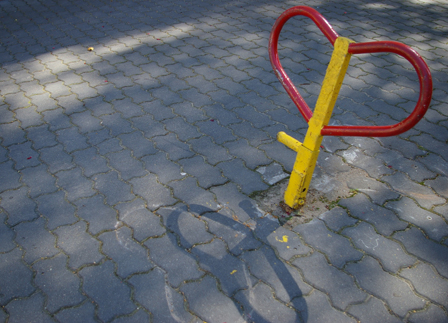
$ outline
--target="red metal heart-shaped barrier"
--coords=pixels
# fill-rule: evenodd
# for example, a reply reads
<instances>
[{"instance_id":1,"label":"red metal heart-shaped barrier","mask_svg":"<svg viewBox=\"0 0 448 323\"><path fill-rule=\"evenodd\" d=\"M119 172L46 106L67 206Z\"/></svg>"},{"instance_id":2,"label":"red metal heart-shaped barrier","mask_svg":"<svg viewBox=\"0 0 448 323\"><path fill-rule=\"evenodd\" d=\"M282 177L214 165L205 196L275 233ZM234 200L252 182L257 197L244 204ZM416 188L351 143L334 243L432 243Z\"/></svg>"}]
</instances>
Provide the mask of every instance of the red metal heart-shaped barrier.
<instances>
[{"instance_id":1,"label":"red metal heart-shaped barrier","mask_svg":"<svg viewBox=\"0 0 448 323\"><path fill-rule=\"evenodd\" d=\"M351 54L361 54L386 52L398 54L406 59L412 64L418 75L420 86L420 93L418 101L412 113L404 120L397 124L385 126L324 126L321 131L321 135L341 136L356 136L379 137L394 136L404 132L412 128L425 114L430 104L432 93L432 78L428 66L420 55L407 45L393 41L375 41L377 42L355 43L350 44L348 52ZM274 71L289 95L307 122L311 119L313 113L285 72L280 62L278 54L278 43L279 35L285 23L291 18L298 15L303 15L313 20L313 21L333 45L339 36L329 23L319 12L312 8L305 6L298 6L287 10L277 19L272 29L269 41L269 53L272 66Z\"/></svg>"}]
</instances>

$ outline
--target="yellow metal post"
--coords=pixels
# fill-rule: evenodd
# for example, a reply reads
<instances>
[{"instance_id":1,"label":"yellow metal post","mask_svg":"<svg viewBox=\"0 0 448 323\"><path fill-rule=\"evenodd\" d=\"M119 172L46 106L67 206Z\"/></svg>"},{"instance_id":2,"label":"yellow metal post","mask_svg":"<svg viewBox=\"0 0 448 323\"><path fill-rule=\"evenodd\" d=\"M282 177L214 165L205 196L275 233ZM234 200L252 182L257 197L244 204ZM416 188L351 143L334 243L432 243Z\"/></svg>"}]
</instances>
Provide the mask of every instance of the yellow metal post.
<instances>
[{"instance_id":1,"label":"yellow metal post","mask_svg":"<svg viewBox=\"0 0 448 323\"><path fill-rule=\"evenodd\" d=\"M292 208L295 209L304 204L306 196L318 157L319 152L319 148L322 142L321 129L329 123L335 103L348 67L351 54L348 53L349 44L354 42L344 37L338 37L335 42L333 52L312 117L309 122L309 126L303 144L283 132L278 133L278 140L297 152L296 160L293 168L285 195L285 203Z\"/></svg>"}]
</instances>

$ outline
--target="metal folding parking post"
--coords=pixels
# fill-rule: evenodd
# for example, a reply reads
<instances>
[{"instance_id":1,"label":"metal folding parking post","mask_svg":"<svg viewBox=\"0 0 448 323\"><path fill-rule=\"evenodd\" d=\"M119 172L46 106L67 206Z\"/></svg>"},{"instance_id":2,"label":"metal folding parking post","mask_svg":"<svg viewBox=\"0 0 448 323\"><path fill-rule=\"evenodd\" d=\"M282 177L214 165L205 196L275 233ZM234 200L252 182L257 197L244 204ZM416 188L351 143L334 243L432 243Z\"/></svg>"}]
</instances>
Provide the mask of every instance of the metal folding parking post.
<instances>
[{"instance_id":1,"label":"metal folding parking post","mask_svg":"<svg viewBox=\"0 0 448 323\"><path fill-rule=\"evenodd\" d=\"M382 137L398 135L412 128L425 114L430 104L432 93L432 79L428 66L419 54L407 45L393 41L381 41L357 43L347 38L340 37L328 22L319 12L312 8L304 6L297 6L287 10L276 20L271 33L269 43L269 52L271 63L275 73L285 89L309 125L303 144L284 132L278 132L278 140L298 153L284 198L287 205L294 209L305 203L306 196L318 157L320 145L324 136L349 136ZM404 120L396 124L384 126L342 126L328 125L339 92L352 54L380 53L378 52L388 52L397 54L408 60L416 70L420 85L420 94L416 105L412 113ZM331 43L334 48L314 111L311 110L285 72L280 62L278 54L278 45L279 35L285 23L291 18L298 15L306 16L312 20Z\"/></svg>"}]
</instances>

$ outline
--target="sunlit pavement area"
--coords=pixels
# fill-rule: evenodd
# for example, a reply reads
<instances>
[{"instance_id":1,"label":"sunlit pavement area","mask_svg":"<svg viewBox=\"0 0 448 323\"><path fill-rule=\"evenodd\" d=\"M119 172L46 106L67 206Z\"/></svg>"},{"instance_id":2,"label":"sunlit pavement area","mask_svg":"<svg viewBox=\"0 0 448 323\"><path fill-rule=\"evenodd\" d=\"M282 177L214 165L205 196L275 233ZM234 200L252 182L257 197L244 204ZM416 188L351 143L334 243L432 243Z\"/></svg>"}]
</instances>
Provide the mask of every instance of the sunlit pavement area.
<instances>
[{"instance_id":1,"label":"sunlit pavement area","mask_svg":"<svg viewBox=\"0 0 448 323\"><path fill-rule=\"evenodd\" d=\"M255 1L139 1L0 0L0 321L11 322L391 322L448 322L448 74L448 3L444 1ZM321 12L340 35L358 42L384 40L400 41L414 48L426 61L433 75L434 91L430 109L417 127L394 138L325 137L317 168L330 178L338 173L360 168L367 176L347 183L353 194L308 223L287 229L257 207L250 194L270 187L259 167L292 169L296 153L275 140L280 130L302 141L308 126L272 71L268 56L268 37L276 18L286 9L296 5L309 5ZM419 94L418 78L410 63L393 54L353 55L330 124L385 125L401 122L413 109ZM281 34L279 52L283 66L311 108L315 104L333 48L309 18L290 19Z\"/></svg>"}]
</instances>

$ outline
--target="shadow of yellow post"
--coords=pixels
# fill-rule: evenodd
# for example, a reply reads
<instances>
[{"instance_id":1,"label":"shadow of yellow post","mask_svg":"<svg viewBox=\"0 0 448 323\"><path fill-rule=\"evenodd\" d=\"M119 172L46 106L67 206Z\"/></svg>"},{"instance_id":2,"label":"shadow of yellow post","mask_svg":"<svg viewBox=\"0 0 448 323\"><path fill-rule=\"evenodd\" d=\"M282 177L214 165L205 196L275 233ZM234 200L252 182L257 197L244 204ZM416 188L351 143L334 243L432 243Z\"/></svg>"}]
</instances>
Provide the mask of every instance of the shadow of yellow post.
<instances>
[{"instance_id":1,"label":"shadow of yellow post","mask_svg":"<svg viewBox=\"0 0 448 323\"><path fill-rule=\"evenodd\" d=\"M319 148L323 138L321 134L322 128L329 123L334 106L349 64L351 54L348 53L349 44L354 42L344 37L338 37L335 42L334 49L331 58L313 114L309 122L309 126L303 144L290 136L283 132L279 132L277 139L290 148L297 152L297 156L284 198L287 205L292 208L295 209L304 204L319 153Z\"/></svg>"}]
</instances>

